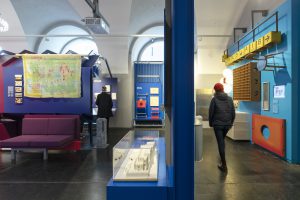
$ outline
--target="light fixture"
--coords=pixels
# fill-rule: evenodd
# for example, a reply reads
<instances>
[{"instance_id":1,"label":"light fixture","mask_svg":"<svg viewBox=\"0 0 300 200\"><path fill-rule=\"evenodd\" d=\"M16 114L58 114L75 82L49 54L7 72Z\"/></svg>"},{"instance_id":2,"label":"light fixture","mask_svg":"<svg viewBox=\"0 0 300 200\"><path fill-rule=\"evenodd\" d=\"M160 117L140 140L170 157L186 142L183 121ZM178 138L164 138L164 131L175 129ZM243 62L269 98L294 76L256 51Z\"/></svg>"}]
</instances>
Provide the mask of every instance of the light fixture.
<instances>
[{"instance_id":1,"label":"light fixture","mask_svg":"<svg viewBox=\"0 0 300 200\"><path fill-rule=\"evenodd\" d=\"M232 70L228 69L224 69L223 72L223 77L228 78L228 79L233 78L233 74Z\"/></svg>"},{"instance_id":2,"label":"light fixture","mask_svg":"<svg viewBox=\"0 0 300 200\"><path fill-rule=\"evenodd\" d=\"M232 70L228 69L224 69L223 72L223 76L220 81L220 84L221 82L224 86L224 92L227 93L231 93L233 89L233 75Z\"/></svg>"},{"instance_id":3,"label":"light fixture","mask_svg":"<svg viewBox=\"0 0 300 200\"><path fill-rule=\"evenodd\" d=\"M7 21L0 17L0 32L7 32L9 29L9 25Z\"/></svg>"}]
</instances>

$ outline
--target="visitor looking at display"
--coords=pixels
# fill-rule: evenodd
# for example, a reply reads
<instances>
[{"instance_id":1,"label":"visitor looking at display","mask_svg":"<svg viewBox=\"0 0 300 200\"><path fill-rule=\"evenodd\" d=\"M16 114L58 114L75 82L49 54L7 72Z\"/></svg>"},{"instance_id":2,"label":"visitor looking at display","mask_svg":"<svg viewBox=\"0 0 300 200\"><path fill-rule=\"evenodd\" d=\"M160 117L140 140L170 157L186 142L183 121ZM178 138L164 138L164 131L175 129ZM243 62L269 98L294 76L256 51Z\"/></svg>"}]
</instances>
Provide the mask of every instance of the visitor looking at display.
<instances>
[{"instance_id":1,"label":"visitor looking at display","mask_svg":"<svg viewBox=\"0 0 300 200\"><path fill-rule=\"evenodd\" d=\"M113 116L112 110L113 104L111 95L107 93L107 89L104 85L102 88L102 93L97 95L97 98L95 104L96 104L98 108L97 117L100 118L106 118L107 122L107 133L109 129L109 118Z\"/></svg>"}]
</instances>

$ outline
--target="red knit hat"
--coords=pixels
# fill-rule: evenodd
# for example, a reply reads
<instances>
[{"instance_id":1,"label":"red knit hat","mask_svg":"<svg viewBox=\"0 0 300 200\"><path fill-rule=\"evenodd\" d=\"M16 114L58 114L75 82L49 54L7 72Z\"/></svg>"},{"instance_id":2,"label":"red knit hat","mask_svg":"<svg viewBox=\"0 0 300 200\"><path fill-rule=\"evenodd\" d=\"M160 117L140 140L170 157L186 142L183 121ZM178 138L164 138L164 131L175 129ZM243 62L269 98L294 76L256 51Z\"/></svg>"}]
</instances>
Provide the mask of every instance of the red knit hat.
<instances>
[{"instance_id":1,"label":"red knit hat","mask_svg":"<svg viewBox=\"0 0 300 200\"><path fill-rule=\"evenodd\" d=\"M214 90L217 92L224 92L224 88L222 84L220 83L216 83L214 86Z\"/></svg>"}]
</instances>

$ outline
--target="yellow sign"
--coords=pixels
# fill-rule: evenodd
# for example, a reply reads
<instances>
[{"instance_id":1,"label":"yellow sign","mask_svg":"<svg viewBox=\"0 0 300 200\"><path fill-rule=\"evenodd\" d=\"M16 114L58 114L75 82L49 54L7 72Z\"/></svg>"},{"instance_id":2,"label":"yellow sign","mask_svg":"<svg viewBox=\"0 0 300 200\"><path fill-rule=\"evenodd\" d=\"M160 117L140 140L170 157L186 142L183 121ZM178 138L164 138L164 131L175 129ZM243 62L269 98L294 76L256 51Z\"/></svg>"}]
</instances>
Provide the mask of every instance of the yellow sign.
<instances>
[{"instance_id":1,"label":"yellow sign","mask_svg":"<svg viewBox=\"0 0 300 200\"><path fill-rule=\"evenodd\" d=\"M270 32L263 37L264 39L264 45L268 45L274 43L274 42L279 43L281 40L281 36L280 32Z\"/></svg>"},{"instance_id":2,"label":"yellow sign","mask_svg":"<svg viewBox=\"0 0 300 200\"><path fill-rule=\"evenodd\" d=\"M263 49L268 47L272 44L276 44L281 42L281 33L279 32L270 32L268 33L262 37L246 46L232 55L233 56L228 57L228 55L223 55L222 60L226 65L227 66L231 65L238 61L243 59L245 57L251 53L255 53L255 52L263 50Z\"/></svg>"},{"instance_id":3,"label":"yellow sign","mask_svg":"<svg viewBox=\"0 0 300 200\"><path fill-rule=\"evenodd\" d=\"M241 50L243 49L239 50L239 57L241 58L245 57L243 56L245 55L243 50Z\"/></svg>"},{"instance_id":4,"label":"yellow sign","mask_svg":"<svg viewBox=\"0 0 300 200\"><path fill-rule=\"evenodd\" d=\"M250 53L252 53L256 51L257 49L257 42L255 41L251 43L250 46Z\"/></svg>"},{"instance_id":5,"label":"yellow sign","mask_svg":"<svg viewBox=\"0 0 300 200\"><path fill-rule=\"evenodd\" d=\"M250 45L245 46L243 49L242 48L244 56L248 55L250 52Z\"/></svg>"},{"instance_id":6,"label":"yellow sign","mask_svg":"<svg viewBox=\"0 0 300 200\"><path fill-rule=\"evenodd\" d=\"M258 39L256 43L257 45L257 50L262 49L264 46L264 37L262 37Z\"/></svg>"},{"instance_id":7,"label":"yellow sign","mask_svg":"<svg viewBox=\"0 0 300 200\"><path fill-rule=\"evenodd\" d=\"M238 60L239 59L239 55L237 51L234 55L234 61Z\"/></svg>"}]
</instances>

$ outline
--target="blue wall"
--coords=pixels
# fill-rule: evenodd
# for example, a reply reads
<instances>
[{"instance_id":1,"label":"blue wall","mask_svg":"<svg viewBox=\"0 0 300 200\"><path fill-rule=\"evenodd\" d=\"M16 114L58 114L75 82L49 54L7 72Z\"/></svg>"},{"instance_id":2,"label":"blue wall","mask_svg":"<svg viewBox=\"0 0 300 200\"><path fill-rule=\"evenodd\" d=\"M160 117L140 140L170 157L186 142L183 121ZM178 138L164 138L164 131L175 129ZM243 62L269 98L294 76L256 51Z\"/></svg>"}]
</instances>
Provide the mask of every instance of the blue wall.
<instances>
[{"instance_id":1,"label":"blue wall","mask_svg":"<svg viewBox=\"0 0 300 200\"><path fill-rule=\"evenodd\" d=\"M291 15L290 2L286 2L280 6L270 14L272 14L278 11L279 19L279 30L282 34L282 42L279 44L265 50L260 55L266 55L275 53L284 52L275 56L273 60L272 58L268 59L269 64L274 64L278 66L286 66L286 69L278 69L273 72L267 71L261 71L261 83L266 82L270 83L270 111L265 111L261 109L261 102L241 102L239 110L251 113L257 113L266 116L277 118L286 119L286 159L289 161L294 162L293 158L292 145L293 138L292 127L292 81L292 65L291 61L292 57L292 37L291 32L292 28L291 23L292 16ZM259 38L271 31L275 31L275 16L268 21L256 30L256 35L255 39ZM275 85L285 85L286 89L286 93L285 94L286 98L282 99L274 99L273 90ZM252 42L250 39L251 34L241 41L242 47ZM273 113L273 100L278 101L278 113ZM231 67L232 69L242 65L248 61L243 61ZM233 47L229 52L232 53L237 47ZM262 84L261 86L261 91L263 93ZM261 97L263 95L261 92Z\"/></svg>"},{"instance_id":2,"label":"blue wall","mask_svg":"<svg viewBox=\"0 0 300 200\"><path fill-rule=\"evenodd\" d=\"M300 76L300 72L299 68L300 64L300 50L299 46L300 42L300 29L299 25L300 17L300 1L298 0L288 0L291 12L292 18L291 25L293 28L291 32L293 38L291 46L292 46L292 60L293 70L292 89L293 93L292 104L293 111L292 114L293 124L292 129L293 137L292 142L293 158L293 162L295 162L300 163L300 138L299 129L300 125L299 122L300 116L299 118L300 112L299 100L300 88L300 79L299 81Z\"/></svg>"},{"instance_id":3,"label":"blue wall","mask_svg":"<svg viewBox=\"0 0 300 200\"><path fill-rule=\"evenodd\" d=\"M3 67L4 81L4 113L21 113L19 114L27 113L45 113L78 114L91 114L91 67L82 67L82 79L81 98L42 98L31 98L23 97L23 104L15 104L14 97L7 97L7 92L8 86L14 86L14 78L15 74L23 74L23 67L22 59L19 59L14 62L9 65L10 66Z\"/></svg>"},{"instance_id":4,"label":"blue wall","mask_svg":"<svg viewBox=\"0 0 300 200\"><path fill-rule=\"evenodd\" d=\"M161 63L134 63L135 85L135 102L140 99L143 99L147 101L146 107L146 117L142 117L144 116L138 114L145 112L145 110L139 110L135 104L135 119L138 120L160 120L164 119L164 113L161 109L161 105L164 104L164 65ZM150 96L159 96L159 106L157 107L150 106ZM150 88L159 88L159 94L150 94ZM157 111L158 113L159 119L153 118L151 116L157 116ZM152 111L152 109L159 109L159 111L156 110Z\"/></svg>"}]
</instances>

